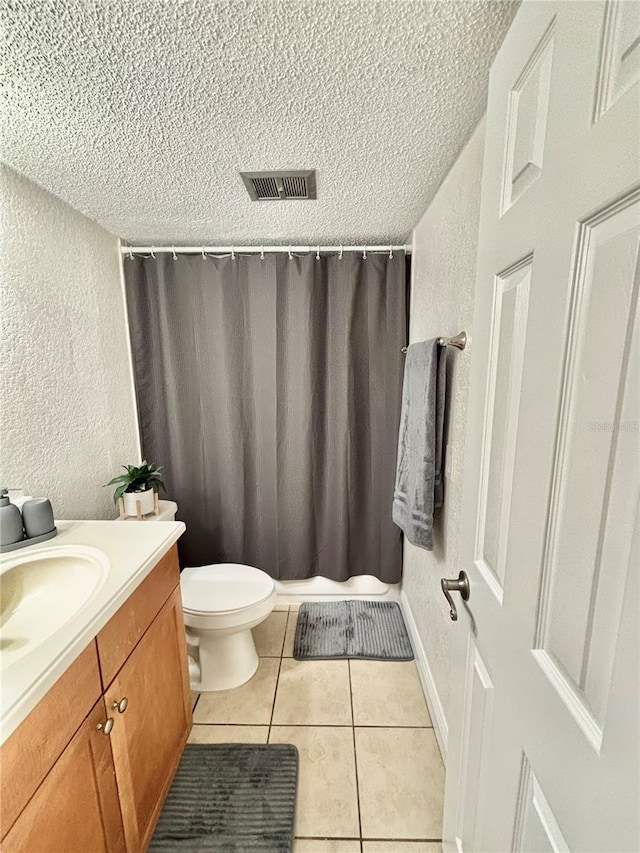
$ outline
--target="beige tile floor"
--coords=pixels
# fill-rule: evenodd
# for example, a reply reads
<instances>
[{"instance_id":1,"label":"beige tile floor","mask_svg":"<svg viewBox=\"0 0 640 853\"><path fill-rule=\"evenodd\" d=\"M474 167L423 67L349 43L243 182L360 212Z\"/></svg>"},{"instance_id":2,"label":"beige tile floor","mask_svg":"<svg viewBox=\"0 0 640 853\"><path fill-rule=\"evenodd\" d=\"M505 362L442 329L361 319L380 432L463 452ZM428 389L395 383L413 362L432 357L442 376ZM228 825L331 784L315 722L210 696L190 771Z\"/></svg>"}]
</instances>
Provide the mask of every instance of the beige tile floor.
<instances>
[{"instance_id":1,"label":"beige tile floor","mask_svg":"<svg viewBox=\"0 0 640 853\"><path fill-rule=\"evenodd\" d=\"M300 759L297 805L295 853L435 853L440 850L444 779L444 770L414 662L387 662L348 660L298 662L293 659L293 643L298 608L279 607L253 632L260 659L258 671L247 684L226 692L194 694L194 722L190 743L242 742L247 743L293 743L298 747Z\"/></svg>"}]
</instances>

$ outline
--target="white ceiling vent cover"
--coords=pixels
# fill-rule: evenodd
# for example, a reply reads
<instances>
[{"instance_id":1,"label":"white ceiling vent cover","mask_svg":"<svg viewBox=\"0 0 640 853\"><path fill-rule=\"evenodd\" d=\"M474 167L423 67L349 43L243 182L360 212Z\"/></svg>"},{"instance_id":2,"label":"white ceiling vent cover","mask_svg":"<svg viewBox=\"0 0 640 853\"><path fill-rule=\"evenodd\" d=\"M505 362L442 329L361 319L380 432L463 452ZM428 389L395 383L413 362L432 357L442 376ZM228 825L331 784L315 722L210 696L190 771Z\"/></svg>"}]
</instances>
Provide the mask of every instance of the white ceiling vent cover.
<instances>
[{"instance_id":1,"label":"white ceiling vent cover","mask_svg":"<svg viewBox=\"0 0 640 853\"><path fill-rule=\"evenodd\" d=\"M315 170L297 170L295 171L283 171L239 172L242 178L251 199L255 201L294 200L309 200L316 199L316 183Z\"/></svg>"}]
</instances>

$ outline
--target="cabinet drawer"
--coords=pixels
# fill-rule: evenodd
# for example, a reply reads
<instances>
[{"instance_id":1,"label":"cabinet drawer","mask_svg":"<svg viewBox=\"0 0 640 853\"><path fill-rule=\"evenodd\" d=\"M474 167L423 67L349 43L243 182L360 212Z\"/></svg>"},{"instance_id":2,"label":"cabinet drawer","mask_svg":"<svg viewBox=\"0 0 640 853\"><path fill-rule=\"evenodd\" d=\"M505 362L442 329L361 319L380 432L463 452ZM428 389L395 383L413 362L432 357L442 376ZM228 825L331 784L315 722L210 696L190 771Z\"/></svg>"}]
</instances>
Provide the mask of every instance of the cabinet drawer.
<instances>
[{"instance_id":1,"label":"cabinet drawer","mask_svg":"<svg viewBox=\"0 0 640 853\"><path fill-rule=\"evenodd\" d=\"M51 769L102 693L95 641L92 641L2 746L0 753L2 772L0 776L0 816L1 836L5 835Z\"/></svg>"},{"instance_id":2,"label":"cabinet drawer","mask_svg":"<svg viewBox=\"0 0 640 853\"><path fill-rule=\"evenodd\" d=\"M177 548L175 545L159 562L147 577L99 633L97 637L97 645L103 684L105 688L110 684L123 664L179 582L179 569Z\"/></svg>"}]
</instances>

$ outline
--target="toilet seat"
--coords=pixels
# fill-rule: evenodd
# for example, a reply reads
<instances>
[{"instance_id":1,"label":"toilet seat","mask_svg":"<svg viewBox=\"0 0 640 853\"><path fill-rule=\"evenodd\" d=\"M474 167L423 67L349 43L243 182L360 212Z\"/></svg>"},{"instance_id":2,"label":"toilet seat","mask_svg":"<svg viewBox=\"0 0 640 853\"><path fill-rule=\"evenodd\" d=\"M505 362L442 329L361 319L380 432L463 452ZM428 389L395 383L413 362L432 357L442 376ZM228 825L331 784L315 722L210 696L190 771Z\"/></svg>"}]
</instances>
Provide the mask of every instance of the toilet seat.
<instances>
[{"instance_id":1,"label":"toilet seat","mask_svg":"<svg viewBox=\"0 0 640 853\"><path fill-rule=\"evenodd\" d=\"M275 606L277 595L273 579L263 571L247 565L225 563L184 569L180 578L192 690L205 692L231 689L249 680L258 668L259 660L251 630L267 618Z\"/></svg>"},{"instance_id":2,"label":"toilet seat","mask_svg":"<svg viewBox=\"0 0 640 853\"><path fill-rule=\"evenodd\" d=\"M184 612L197 616L237 614L255 607L273 597L275 585L271 577L259 569L244 564L223 563L183 569L180 580Z\"/></svg>"}]
</instances>

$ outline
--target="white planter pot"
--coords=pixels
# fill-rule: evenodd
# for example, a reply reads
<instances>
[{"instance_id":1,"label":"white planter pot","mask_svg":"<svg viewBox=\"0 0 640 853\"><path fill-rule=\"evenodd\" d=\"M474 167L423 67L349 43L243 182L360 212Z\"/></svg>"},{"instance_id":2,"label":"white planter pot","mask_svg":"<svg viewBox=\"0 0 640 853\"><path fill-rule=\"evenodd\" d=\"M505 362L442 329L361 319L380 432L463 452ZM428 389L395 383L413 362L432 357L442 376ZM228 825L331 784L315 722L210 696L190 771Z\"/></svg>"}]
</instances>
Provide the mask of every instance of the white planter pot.
<instances>
[{"instance_id":1,"label":"white planter pot","mask_svg":"<svg viewBox=\"0 0 640 853\"><path fill-rule=\"evenodd\" d=\"M140 514L146 515L154 511L154 490L151 488L142 492L124 493L124 511L127 516L137 516L137 510L136 503L139 502L140 506Z\"/></svg>"}]
</instances>

